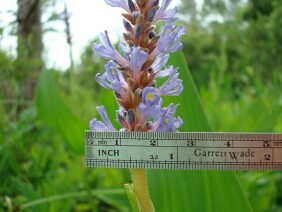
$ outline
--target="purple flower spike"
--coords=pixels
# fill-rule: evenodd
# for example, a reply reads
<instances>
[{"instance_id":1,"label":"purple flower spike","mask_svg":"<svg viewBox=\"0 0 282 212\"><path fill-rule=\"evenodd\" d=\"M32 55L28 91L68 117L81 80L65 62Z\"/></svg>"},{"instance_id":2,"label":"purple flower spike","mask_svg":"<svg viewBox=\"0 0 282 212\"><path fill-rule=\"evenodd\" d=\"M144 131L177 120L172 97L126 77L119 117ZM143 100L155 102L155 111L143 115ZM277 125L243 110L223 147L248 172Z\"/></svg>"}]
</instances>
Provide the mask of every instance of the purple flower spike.
<instances>
[{"instance_id":1,"label":"purple flower spike","mask_svg":"<svg viewBox=\"0 0 282 212\"><path fill-rule=\"evenodd\" d=\"M91 130L96 131L116 131L116 130L113 126L108 118L108 116L105 110L104 106L97 106L96 108L101 117L103 121L104 122L99 121L95 118L90 121L90 125L89 126Z\"/></svg>"},{"instance_id":2,"label":"purple flower spike","mask_svg":"<svg viewBox=\"0 0 282 212\"><path fill-rule=\"evenodd\" d=\"M116 114L116 118L118 122L122 127L121 131L140 131L144 132L153 131L160 131L175 132L182 124L182 119L178 117L174 117L177 105L170 104L168 107L161 108L162 102L161 96L175 96L180 94L183 89L182 81L178 78L179 72L172 66L166 65L169 58L169 54L182 49L181 36L186 33L185 27L175 27L176 18L174 18L177 8L169 9L172 0L103 0L108 4L112 6L121 8L126 11L123 15L123 23L125 30L124 37L124 41L120 42L118 47L121 51L121 54L115 49L110 40L107 31L101 34L102 44L94 43L93 49L96 54L110 60L105 66L105 73L95 75L97 82L102 86L114 92L119 108ZM90 129L97 131L114 131L115 129L109 120L106 112L103 106L96 108L103 120L92 119L90 123ZM161 32L155 26L156 22L162 20L166 22ZM158 78L163 78L168 77L167 81L158 88L156 88Z\"/></svg>"},{"instance_id":3,"label":"purple flower spike","mask_svg":"<svg viewBox=\"0 0 282 212\"><path fill-rule=\"evenodd\" d=\"M172 0L163 0L162 4L160 8L156 13L153 20L155 22L159 20L169 20L173 18L177 12L177 8L176 7L172 9L167 10L167 9L170 4Z\"/></svg>"},{"instance_id":4,"label":"purple flower spike","mask_svg":"<svg viewBox=\"0 0 282 212\"><path fill-rule=\"evenodd\" d=\"M101 33L100 36L103 41L104 45L95 43L93 45L93 49L96 54L102 57L109 59L115 60L122 65L124 65L126 62L126 60L116 51L111 43L109 37L108 38L108 33L109 32L105 31L105 34Z\"/></svg>"},{"instance_id":5,"label":"purple flower spike","mask_svg":"<svg viewBox=\"0 0 282 212\"><path fill-rule=\"evenodd\" d=\"M182 80L178 79L178 76L179 74L175 68L172 73L169 76L168 80L158 89L157 93L161 96L176 96L180 94L183 90Z\"/></svg>"},{"instance_id":6,"label":"purple flower spike","mask_svg":"<svg viewBox=\"0 0 282 212\"><path fill-rule=\"evenodd\" d=\"M166 24L161 34L161 36L157 44L157 48L150 54L150 58L153 58L162 53L172 53L181 50L183 46L181 42L180 41L180 37L184 34L186 33L186 29L183 27L175 27L174 22L176 21L174 20L169 21L171 22L166 23Z\"/></svg>"},{"instance_id":7,"label":"purple flower spike","mask_svg":"<svg viewBox=\"0 0 282 212\"><path fill-rule=\"evenodd\" d=\"M160 106L162 102L161 98L160 97L157 93L156 89L151 87L146 87L143 92L142 95L142 102L138 107L141 116L141 120L143 123L146 119L153 118L157 118L160 114L161 111Z\"/></svg>"},{"instance_id":8,"label":"purple flower spike","mask_svg":"<svg viewBox=\"0 0 282 212\"><path fill-rule=\"evenodd\" d=\"M105 0L105 2L109 5L113 7L118 7L122 8L128 12L130 12L128 4L126 0Z\"/></svg>"}]
</instances>

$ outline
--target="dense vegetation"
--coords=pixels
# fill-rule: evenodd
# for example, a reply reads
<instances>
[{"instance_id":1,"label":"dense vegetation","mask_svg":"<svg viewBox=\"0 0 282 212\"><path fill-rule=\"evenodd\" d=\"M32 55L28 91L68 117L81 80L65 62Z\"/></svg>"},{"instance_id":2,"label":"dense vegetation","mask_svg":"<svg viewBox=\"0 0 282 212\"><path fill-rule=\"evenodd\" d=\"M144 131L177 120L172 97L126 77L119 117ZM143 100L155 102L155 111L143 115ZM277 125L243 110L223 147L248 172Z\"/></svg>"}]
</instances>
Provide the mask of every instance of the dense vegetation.
<instances>
[{"instance_id":1,"label":"dense vegetation","mask_svg":"<svg viewBox=\"0 0 282 212\"><path fill-rule=\"evenodd\" d=\"M93 56L91 47L87 47L81 56L81 61L79 65L71 67L67 70L46 70L41 58L24 48L25 43L19 32L18 54L22 56L15 57L0 49L0 211L17 211L25 209L29 211L111 211L128 210L128 203L122 185L129 180L128 171L116 169L85 169L83 165L83 146L76 141L83 139L83 130L88 128L89 119L96 115L95 106L101 102L101 91L94 80L94 75L102 70L104 62ZM281 58L282 28L282 0L269 1L251 0L246 1L234 0L206 0L203 6L199 7L193 0L183 0L181 10L181 18L187 25L188 33L183 40L184 45L183 52L205 108L209 120L215 131L282 132L282 62ZM282 173L278 171L274 172L247 172L236 172L254 210L255 211L282 211ZM26 90L26 83L32 84ZM0 25L0 33L4 32Z\"/></svg>"}]
</instances>

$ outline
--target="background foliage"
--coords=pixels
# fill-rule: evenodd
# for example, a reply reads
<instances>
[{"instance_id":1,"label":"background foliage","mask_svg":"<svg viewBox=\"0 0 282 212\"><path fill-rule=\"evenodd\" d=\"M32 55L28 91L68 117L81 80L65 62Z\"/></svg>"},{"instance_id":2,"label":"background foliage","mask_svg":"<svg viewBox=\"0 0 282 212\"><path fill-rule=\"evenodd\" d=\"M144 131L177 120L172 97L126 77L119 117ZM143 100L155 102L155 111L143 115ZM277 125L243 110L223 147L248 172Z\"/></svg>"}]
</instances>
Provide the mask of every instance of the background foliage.
<instances>
[{"instance_id":1,"label":"background foliage","mask_svg":"<svg viewBox=\"0 0 282 212\"><path fill-rule=\"evenodd\" d=\"M129 206L122 187L125 182L129 182L128 170L108 169L84 169L83 161L83 130L86 129L90 118L96 116L95 106L101 104L112 105L111 92L102 91L94 80L95 73L102 72L104 61L93 56L91 47L87 47L81 56L80 64L71 67L67 70L47 70L44 65L45 61L30 55L28 49L32 49L30 44L17 49L28 53L18 52L22 57L13 56L0 49L0 211L129 211ZM188 107L189 114L183 118L189 123L183 130L210 130L206 116L215 131L225 131L282 132L282 64L281 60L282 26L282 0L265 1L255 0L205 0L203 5L199 5L193 0L183 0L180 19L187 25L188 33L183 39L184 46L183 52L203 104L206 114L196 110L201 107L196 100L197 96L181 96L179 101L186 102L179 110L179 114ZM223 203L214 194L227 188L224 177L233 179L235 175L207 172L206 174L194 172L184 174L166 173L157 172L149 175L152 185L156 184L156 177L164 179L157 181L162 198L169 198L172 203L183 199L183 205L169 208L181 210L188 202L187 197L194 198L190 206L191 212L198 208L207 211L217 211ZM249 172L235 172L254 211L282 211L282 172ZM192 193L175 199L180 187L170 187L166 185L169 179L181 182L192 181L184 184ZM58 19L57 15L50 12L56 1L47 3L43 1L42 10L50 13L51 20ZM171 62L181 67L180 72L185 73L186 68L181 63L181 55L173 55ZM191 186L201 176L209 182L201 187ZM241 189L230 190L229 197L244 196ZM197 192L203 193L206 204L205 208L195 196ZM18 30L19 45L25 45ZM157 207L165 206L164 202L157 203L156 198ZM188 83L187 75L183 75L184 83ZM113 110L110 115L111 119L115 119ZM239 203L235 202L233 207L240 207ZM26 86L36 82L36 86ZM0 26L0 33L4 26ZM192 90L189 94L194 95Z\"/></svg>"}]
</instances>

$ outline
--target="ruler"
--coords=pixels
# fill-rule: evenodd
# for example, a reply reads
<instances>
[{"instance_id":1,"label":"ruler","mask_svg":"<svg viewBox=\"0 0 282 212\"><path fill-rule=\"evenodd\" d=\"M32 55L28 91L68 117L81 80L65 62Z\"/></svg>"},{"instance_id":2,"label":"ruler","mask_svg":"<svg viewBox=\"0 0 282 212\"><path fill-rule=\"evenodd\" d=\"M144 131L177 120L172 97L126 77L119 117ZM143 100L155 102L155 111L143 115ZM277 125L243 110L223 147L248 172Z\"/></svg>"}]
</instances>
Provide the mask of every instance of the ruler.
<instances>
[{"instance_id":1,"label":"ruler","mask_svg":"<svg viewBox=\"0 0 282 212\"><path fill-rule=\"evenodd\" d=\"M86 167L121 168L167 169L180 170L282 170L282 133L224 133L202 132L177 132L173 133L163 132L103 132L85 131L85 163Z\"/></svg>"}]
</instances>

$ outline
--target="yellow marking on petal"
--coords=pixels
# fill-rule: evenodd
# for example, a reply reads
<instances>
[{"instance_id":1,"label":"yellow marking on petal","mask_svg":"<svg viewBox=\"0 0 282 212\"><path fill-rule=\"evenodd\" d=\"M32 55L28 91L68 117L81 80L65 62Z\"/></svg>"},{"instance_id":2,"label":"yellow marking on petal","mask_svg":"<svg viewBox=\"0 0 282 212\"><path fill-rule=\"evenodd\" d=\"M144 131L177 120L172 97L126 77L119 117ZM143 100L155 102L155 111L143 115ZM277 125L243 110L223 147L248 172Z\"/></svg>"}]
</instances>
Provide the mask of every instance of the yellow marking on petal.
<instances>
[{"instance_id":1,"label":"yellow marking on petal","mask_svg":"<svg viewBox=\"0 0 282 212\"><path fill-rule=\"evenodd\" d=\"M167 119L166 117L165 122L168 123L169 121L168 117Z\"/></svg>"},{"instance_id":2,"label":"yellow marking on petal","mask_svg":"<svg viewBox=\"0 0 282 212\"><path fill-rule=\"evenodd\" d=\"M113 69L111 69L111 73L114 74L115 72L115 70Z\"/></svg>"},{"instance_id":3,"label":"yellow marking on petal","mask_svg":"<svg viewBox=\"0 0 282 212\"><path fill-rule=\"evenodd\" d=\"M171 30L169 29L167 29L166 32L167 34L171 34Z\"/></svg>"},{"instance_id":4,"label":"yellow marking on petal","mask_svg":"<svg viewBox=\"0 0 282 212\"><path fill-rule=\"evenodd\" d=\"M148 101L149 100L154 101L155 97L154 98L154 94L150 93L146 95L146 100Z\"/></svg>"}]
</instances>

